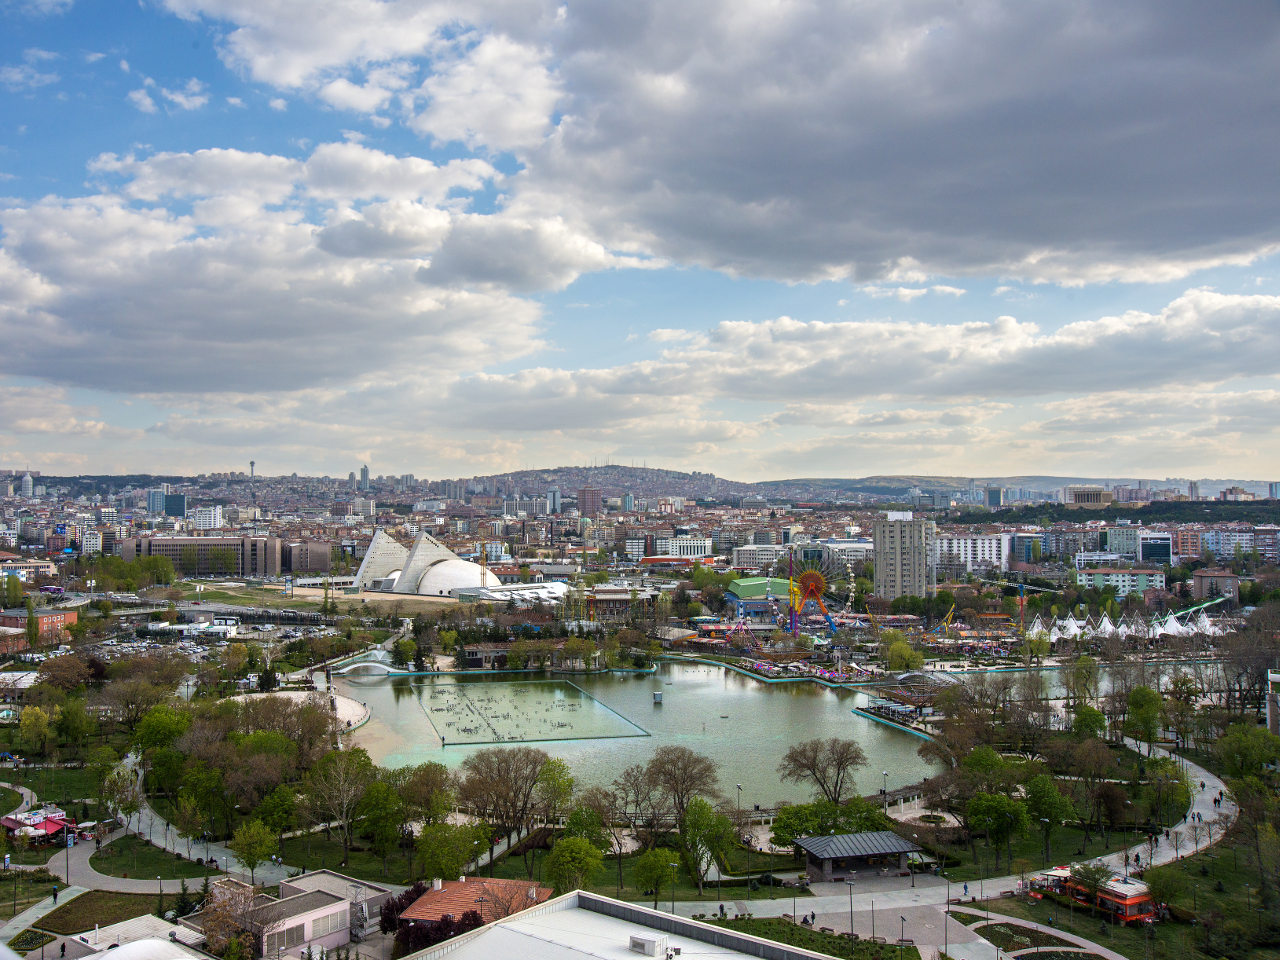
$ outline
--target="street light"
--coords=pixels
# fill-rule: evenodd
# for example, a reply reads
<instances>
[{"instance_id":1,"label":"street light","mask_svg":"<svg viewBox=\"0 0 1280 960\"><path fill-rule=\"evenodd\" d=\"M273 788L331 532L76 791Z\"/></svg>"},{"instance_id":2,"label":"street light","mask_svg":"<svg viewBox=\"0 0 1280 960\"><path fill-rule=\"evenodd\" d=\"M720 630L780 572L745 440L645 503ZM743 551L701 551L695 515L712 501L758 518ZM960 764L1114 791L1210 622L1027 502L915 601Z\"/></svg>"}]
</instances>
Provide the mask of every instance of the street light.
<instances>
[{"instance_id":1,"label":"street light","mask_svg":"<svg viewBox=\"0 0 1280 960\"><path fill-rule=\"evenodd\" d=\"M950 891L949 893L950 880L949 876L943 870L942 875L946 883L946 898L944 902L943 918L942 920L944 931L944 954L950 957L949 950L949 936L948 925L949 913Z\"/></svg>"},{"instance_id":2,"label":"street light","mask_svg":"<svg viewBox=\"0 0 1280 960\"><path fill-rule=\"evenodd\" d=\"M899 950L899 955L901 958L905 939L905 916L900 916L900 927Z\"/></svg>"},{"instance_id":3,"label":"street light","mask_svg":"<svg viewBox=\"0 0 1280 960\"><path fill-rule=\"evenodd\" d=\"M851 940L854 930L853 907L853 892L855 880L847 878L845 882L847 886L849 897L849 906L850 932Z\"/></svg>"},{"instance_id":4,"label":"street light","mask_svg":"<svg viewBox=\"0 0 1280 960\"><path fill-rule=\"evenodd\" d=\"M1050 822L1048 818L1041 817L1040 821L1044 829L1045 844L1044 845L1044 864L1047 868L1050 854L1049 841L1049 826Z\"/></svg>"},{"instance_id":5,"label":"street light","mask_svg":"<svg viewBox=\"0 0 1280 960\"><path fill-rule=\"evenodd\" d=\"M670 862L669 865L672 870L672 890L671 911L674 917L675 911L675 898L676 874L677 862Z\"/></svg>"},{"instance_id":6,"label":"street light","mask_svg":"<svg viewBox=\"0 0 1280 960\"><path fill-rule=\"evenodd\" d=\"M911 887L914 889L916 885L915 882L915 866L909 862L909 869L911 877ZM913 833L913 841L917 842L918 847L918 834Z\"/></svg>"},{"instance_id":7,"label":"street light","mask_svg":"<svg viewBox=\"0 0 1280 960\"><path fill-rule=\"evenodd\" d=\"M747 900L751 900L751 865L750 861L751 853L751 841L749 831L747 831L747 839L745 844L747 855L747 871L746 880ZM740 783L736 785L737 795L737 817L741 830L741 798L742 786Z\"/></svg>"},{"instance_id":8,"label":"street light","mask_svg":"<svg viewBox=\"0 0 1280 960\"><path fill-rule=\"evenodd\" d=\"M883 771L882 774L883 778L882 795L884 807L884 811L887 815L888 806L887 789L887 779L888 775L887 771Z\"/></svg>"}]
</instances>

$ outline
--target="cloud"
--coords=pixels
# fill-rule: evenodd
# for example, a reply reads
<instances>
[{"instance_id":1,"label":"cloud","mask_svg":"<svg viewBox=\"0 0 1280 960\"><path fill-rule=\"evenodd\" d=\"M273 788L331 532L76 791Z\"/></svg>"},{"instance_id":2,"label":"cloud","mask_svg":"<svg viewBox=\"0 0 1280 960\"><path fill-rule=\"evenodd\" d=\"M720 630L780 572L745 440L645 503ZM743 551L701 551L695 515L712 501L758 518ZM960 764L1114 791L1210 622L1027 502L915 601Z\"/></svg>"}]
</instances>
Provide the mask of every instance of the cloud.
<instances>
[{"instance_id":1,"label":"cloud","mask_svg":"<svg viewBox=\"0 0 1280 960\"><path fill-rule=\"evenodd\" d=\"M21 14L37 17L59 15L70 9L74 5L74 0L5 0L0 5L0 10L13 10Z\"/></svg>"},{"instance_id":2,"label":"cloud","mask_svg":"<svg viewBox=\"0 0 1280 960\"><path fill-rule=\"evenodd\" d=\"M286 100L282 98L273 98L268 101L269 108L275 111L280 112L286 111L288 105Z\"/></svg>"},{"instance_id":3,"label":"cloud","mask_svg":"<svg viewBox=\"0 0 1280 960\"><path fill-rule=\"evenodd\" d=\"M44 71L39 65L59 58L58 54L38 48L29 48L23 51L23 64L0 66L0 83L11 90L32 90L58 82L60 78L57 73Z\"/></svg>"},{"instance_id":4,"label":"cloud","mask_svg":"<svg viewBox=\"0 0 1280 960\"><path fill-rule=\"evenodd\" d=\"M152 114L157 112L157 107L155 102L144 88L140 88L130 92L127 96L127 99L135 108L144 113Z\"/></svg>"},{"instance_id":5,"label":"cloud","mask_svg":"<svg viewBox=\"0 0 1280 960\"><path fill-rule=\"evenodd\" d=\"M164 99L179 109L188 111L198 109L206 105L209 99L206 86L199 80L191 77L182 88L174 90L161 88L160 92Z\"/></svg>"}]
</instances>

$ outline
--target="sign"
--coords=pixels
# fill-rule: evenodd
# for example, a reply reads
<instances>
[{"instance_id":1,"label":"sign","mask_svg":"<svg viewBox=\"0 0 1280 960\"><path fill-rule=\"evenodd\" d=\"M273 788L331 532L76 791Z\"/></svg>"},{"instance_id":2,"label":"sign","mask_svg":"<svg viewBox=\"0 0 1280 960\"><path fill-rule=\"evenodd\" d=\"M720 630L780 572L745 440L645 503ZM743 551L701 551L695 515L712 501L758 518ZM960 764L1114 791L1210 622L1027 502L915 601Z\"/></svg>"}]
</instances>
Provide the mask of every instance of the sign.
<instances>
[{"instance_id":1,"label":"sign","mask_svg":"<svg viewBox=\"0 0 1280 960\"><path fill-rule=\"evenodd\" d=\"M8 870L10 866L10 854L6 853L4 856L4 869Z\"/></svg>"},{"instance_id":2,"label":"sign","mask_svg":"<svg viewBox=\"0 0 1280 960\"><path fill-rule=\"evenodd\" d=\"M69 848L74 846L75 841L75 837L74 832L68 831L66 837L66 846Z\"/></svg>"}]
</instances>

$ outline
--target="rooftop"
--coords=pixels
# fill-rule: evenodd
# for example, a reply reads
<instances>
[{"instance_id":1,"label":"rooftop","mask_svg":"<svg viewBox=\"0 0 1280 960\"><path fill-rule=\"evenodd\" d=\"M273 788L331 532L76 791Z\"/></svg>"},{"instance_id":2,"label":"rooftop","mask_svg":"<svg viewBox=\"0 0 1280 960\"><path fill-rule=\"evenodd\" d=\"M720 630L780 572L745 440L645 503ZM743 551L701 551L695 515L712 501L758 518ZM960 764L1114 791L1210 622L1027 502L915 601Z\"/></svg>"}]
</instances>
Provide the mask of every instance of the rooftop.
<instances>
[{"instance_id":1,"label":"rooftop","mask_svg":"<svg viewBox=\"0 0 1280 960\"><path fill-rule=\"evenodd\" d=\"M796 844L817 859L877 856L919 852L922 848L890 831L873 831L858 833L807 837L799 838Z\"/></svg>"},{"instance_id":2,"label":"rooftop","mask_svg":"<svg viewBox=\"0 0 1280 960\"><path fill-rule=\"evenodd\" d=\"M539 885L533 881L497 878L474 878L470 880L444 881L439 889L431 889L402 912L400 919L427 922L437 920L446 915L457 917L468 911L477 911L486 923L546 901L552 896L554 890Z\"/></svg>"}]
</instances>

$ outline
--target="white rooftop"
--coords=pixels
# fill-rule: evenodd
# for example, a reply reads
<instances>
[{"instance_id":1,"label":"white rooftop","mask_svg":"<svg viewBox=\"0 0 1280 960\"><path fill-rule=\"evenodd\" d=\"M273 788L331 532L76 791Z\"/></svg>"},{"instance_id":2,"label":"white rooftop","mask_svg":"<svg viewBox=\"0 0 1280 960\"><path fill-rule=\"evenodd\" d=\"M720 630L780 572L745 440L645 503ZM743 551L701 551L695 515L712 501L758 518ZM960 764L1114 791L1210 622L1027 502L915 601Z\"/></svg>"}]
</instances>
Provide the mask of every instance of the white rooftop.
<instances>
[{"instance_id":1,"label":"white rooftop","mask_svg":"<svg viewBox=\"0 0 1280 960\"><path fill-rule=\"evenodd\" d=\"M826 955L784 945L612 899L578 891L559 897L418 953L409 955L405 960L434 960L447 956L451 960L491 960L508 957L523 960L635 960L644 955L631 948L631 937L665 938L668 951L679 947L681 960L703 960L765 956L762 946L769 945L768 955L778 960L830 960ZM668 955L664 952L657 955L662 960Z\"/></svg>"}]
</instances>

